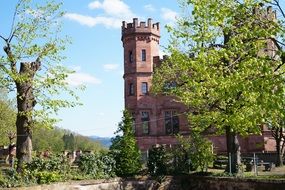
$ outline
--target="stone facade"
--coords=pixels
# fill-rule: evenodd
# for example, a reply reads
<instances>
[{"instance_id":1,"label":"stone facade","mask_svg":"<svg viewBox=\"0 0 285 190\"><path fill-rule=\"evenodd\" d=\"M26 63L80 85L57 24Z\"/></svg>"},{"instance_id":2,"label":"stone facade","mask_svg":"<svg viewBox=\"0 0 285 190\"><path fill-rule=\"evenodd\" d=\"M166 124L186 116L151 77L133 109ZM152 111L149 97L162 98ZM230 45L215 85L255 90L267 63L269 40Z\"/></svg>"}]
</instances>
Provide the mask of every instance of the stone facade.
<instances>
[{"instance_id":1,"label":"stone facade","mask_svg":"<svg viewBox=\"0 0 285 190\"><path fill-rule=\"evenodd\" d=\"M134 124L136 138L140 149L144 153L154 145L159 144L174 145L178 143L174 135L174 134L179 133L183 135L189 134L189 126L185 114L186 109L185 106L177 102L174 97L166 96L152 96L149 92L154 66L161 64L161 60L159 57L159 46L160 32L159 23L155 23L153 24L151 19L148 19L147 24L143 22L138 23L138 19L134 18L132 23L127 23L124 21L122 25L122 38L124 53L124 86L125 108L131 112L134 118ZM275 150L275 144L270 132L264 127L262 131L262 135L255 135L245 138L240 136L241 151L245 153L250 152L269 152ZM214 150L219 153L226 153L226 140L224 136L216 136L208 135L208 138L213 142Z\"/></svg>"}]
</instances>

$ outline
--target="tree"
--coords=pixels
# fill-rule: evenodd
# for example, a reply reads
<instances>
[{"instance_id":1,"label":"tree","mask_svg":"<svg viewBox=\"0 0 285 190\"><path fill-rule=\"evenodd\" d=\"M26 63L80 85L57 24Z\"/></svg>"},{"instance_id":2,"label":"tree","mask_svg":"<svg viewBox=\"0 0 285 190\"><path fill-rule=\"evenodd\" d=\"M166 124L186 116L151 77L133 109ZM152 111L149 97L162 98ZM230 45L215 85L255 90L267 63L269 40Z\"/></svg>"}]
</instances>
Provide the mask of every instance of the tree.
<instances>
[{"instance_id":1,"label":"tree","mask_svg":"<svg viewBox=\"0 0 285 190\"><path fill-rule=\"evenodd\" d=\"M76 149L75 144L75 138L73 134L74 133L70 133L68 134L64 134L62 138L63 138L64 144L64 148L65 150L69 150L74 151Z\"/></svg>"},{"instance_id":2,"label":"tree","mask_svg":"<svg viewBox=\"0 0 285 190\"><path fill-rule=\"evenodd\" d=\"M176 29L170 29L174 41L168 47L170 57L160 67L155 69L155 73L153 81L153 92L162 92L168 95L174 95L189 108L189 118L193 131L203 132L210 128L214 127L218 134L226 134L228 155L231 156L232 173L238 172L240 161L240 148L237 135L260 134L260 125L267 121L277 121L278 117L284 114L284 69L282 61L278 58L282 54L274 41L283 30L282 25L274 19L274 14L270 8L266 10L262 5L266 1L258 0L237 1L231 0L220 1L194 0L182 2L186 14L178 21ZM191 15L187 15L189 8ZM176 84L170 86L169 83Z\"/></svg>"},{"instance_id":3,"label":"tree","mask_svg":"<svg viewBox=\"0 0 285 190\"><path fill-rule=\"evenodd\" d=\"M116 174L119 176L131 176L138 173L141 168L141 161L140 163L141 155L137 145L132 126L133 125L133 121L131 116L128 111L125 110L123 113L122 121L123 122L119 123L118 129L115 134L123 133L122 134L122 136L117 135L113 140L112 138L112 144L110 148L111 152L114 156L114 158L116 162Z\"/></svg>"},{"instance_id":4,"label":"tree","mask_svg":"<svg viewBox=\"0 0 285 190\"><path fill-rule=\"evenodd\" d=\"M47 150L48 150L54 153L61 153L64 149L64 143L62 139L64 132L63 130L55 127L56 128L48 128L43 126L42 127L40 123L36 123L34 128L33 131L33 137L32 142L34 146L33 145L33 150L36 151L41 152Z\"/></svg>"},{"instance_id":5,"label":"tree","mask_svg":"<svg viewBox=\"0 0 285 190\"><path fill-rule=\"evenodd\" d=\"M0 140L0 144L2 145L6 145L10 143L9 138L9 134L11 134L11 139L15 132L15 128L16 112L14 108L10 105L13 105L12 101L8 100L8 99L6 96L7 93L2 89L0 89L0 136L2 137Z\"/></svg>"},{"instance_id":6,"label":"tree","mask_svg":"<svg viewBox=\"0 0 285 190\"><path fill-rule=\"evenodd\" d=\"M65 79L68 75L71 72L59 63L65 58L60 53L65 49L65 45L68 40L60 34L61 25L58 18L62 17L63 13L60 9L61 5L49 0L39 3L35 3L30 0L19 0L15 7L15 11L12 17L12 23L7 26L3 26L0 28L9 28L7 33L0 34L1 44L4 50L0 55L0 82L10 89L16 89L17 109L16 127L17 129L17 156L18 161L17 169L20 173L24 163L31 161L32 141L32 130L35 120L39 121L44 124L51 126L55 121L55 119L51 119L50 115L56 113L60 107L67 107L76 105L76 103L58 98L60 93L65 90L74 97L77 98L74 93L69 89ZM34 108L38 104L37 109Z\"/></svg>"}]
</instances>

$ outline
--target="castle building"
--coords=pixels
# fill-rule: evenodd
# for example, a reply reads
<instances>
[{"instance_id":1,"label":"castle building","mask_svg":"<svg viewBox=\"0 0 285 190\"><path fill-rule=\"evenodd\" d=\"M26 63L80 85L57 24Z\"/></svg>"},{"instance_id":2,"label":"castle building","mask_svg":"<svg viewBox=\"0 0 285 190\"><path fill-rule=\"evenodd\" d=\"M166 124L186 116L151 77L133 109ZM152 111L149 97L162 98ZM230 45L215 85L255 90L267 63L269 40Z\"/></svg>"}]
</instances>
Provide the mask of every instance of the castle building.
<instances>
[{"instance_id":1,"label":"castle building","mask_svg":"<svg viewBox=\"0 0 285 190\"><path fill-rule=\"evenodd\" d=\"M143 152L145 152L153 146L157 144L174 145L178 143L174 134L189 135L190 128L185 114L186 110L184 105L176 101L174 97L166 96L153 96L149 94L154 66L161 64L162 61L159 57L159 48L160 32L159 23L152 23L152 19L148 19L147 23L143 22L138 22L138 18L134 18L132 23L127 23L123 20L122 27L122 40L124 52L124 92L125 108L129 110L133 116L134 120L134 126L135 134L139 148ZM241 152L251 152L274 151L275 149L274 141L269 130L265 126L262 131L262 135L254 135L245 138L240 137ZM226 152L226 136L208 135L208 137L213 143L214 148L216 152Z\"/></svg>"}]
</instances>

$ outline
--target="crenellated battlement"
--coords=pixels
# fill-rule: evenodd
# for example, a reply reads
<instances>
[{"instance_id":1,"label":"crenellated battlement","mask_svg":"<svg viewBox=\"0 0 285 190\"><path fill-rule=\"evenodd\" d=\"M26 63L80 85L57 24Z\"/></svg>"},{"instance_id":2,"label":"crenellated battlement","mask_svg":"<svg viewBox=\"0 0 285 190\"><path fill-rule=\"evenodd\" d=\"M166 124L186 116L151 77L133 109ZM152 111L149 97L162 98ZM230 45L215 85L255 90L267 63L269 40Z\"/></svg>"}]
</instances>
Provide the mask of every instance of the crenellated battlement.
<instances>
[{"instance_id":1,"label":"crenellated battlement","mask_svg":"<svg viewBox=\"0 0 285 190\"><path fill-rule=\"evenodd\" d=\"M149 18L147 21L147 23L145 22L138 22L138 18L134 18L132 23L128 23L125 21L122 22L122 36L125 36L130 34L139 33L150 33L155 35L159 37L160 36L160 32L159 23L152 23L152 19Z\"/></svg>"},{"instance_id":2,"label":"crenellated battlement","mask_svg":"<svg viewBox=\"0 0 285 190\"><path fill-rule=\"evenodd\" d=\"M258 6L260 7L256 7L254 10L254 14L261 16L261 18L270 20L275 21L277 19L277 15L276 11L273 10L272 6L268 6L266 9L262 9L262 6Z\"/></svg>"}]
</instances>

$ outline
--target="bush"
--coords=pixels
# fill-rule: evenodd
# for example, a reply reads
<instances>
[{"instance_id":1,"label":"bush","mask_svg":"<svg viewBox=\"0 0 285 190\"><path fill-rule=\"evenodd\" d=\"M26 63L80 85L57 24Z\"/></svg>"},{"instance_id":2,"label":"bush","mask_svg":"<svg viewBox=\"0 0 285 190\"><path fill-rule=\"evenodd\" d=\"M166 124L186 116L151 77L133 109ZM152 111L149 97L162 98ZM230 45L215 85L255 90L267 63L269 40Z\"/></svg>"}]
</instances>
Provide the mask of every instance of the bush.
<instances>
[{"instance_id":1,"label":"bush","mask_svg":"<svg viewBox=\"0 0 285 190\"><path fill-rule=\"evenodd\" d=\"M114 177L115 175L115 161L111 155L110 154L102 153L98 153L94 154L91 154L81 155L80 160L79 158L78 164L80 171L82 171L84 174L92 176L92 177L97 179L100 178L105 178Z\"/></svg>"},{"instance_id":2,"label":"bush","mask_svg":"<svg viewBox=\"0 0 285 190\"><path fill-rule=\"evenodd\" d=\"M169 175L178 174L186 174L190 172L188 171L196 170L194 169L191 163L187 152L183 147L179 146L168 148L167 149L163 146L158 146L160 147L153 147L153 148L149 150L149 156L147 164L149 174L153 176Z\"/></svg>"},{"instance_id":3,"label":"bush","mask_svg":"<svg viewBox=\"0 0 285 190\"><path fill-rule=\"evenodd\" d=\"M34 177L35 177L38 184L48 184L52 182L57 182L62 180L62 174L61 176L58 172L52 171L54 172L43 171L41 172L36 172Z\"/></svg>"},{"instance_id":4,"label":"bush","mask_svg":"<svg viewBox=\"0 0 285 190\"><path fill-rule=\"evenodd\" d=\"M166 150L163 146L158 146L160 147L153 147L153 148L149 150L149 157L147 162L148 172L153 176L158 176L165 175L169 172L167 172L168 164L167 165L168 161Z\"/></svg>"},{"instance_id":5,"label":"bush","mask_svg":"<svg viewBox=\"0 0 285 190\"><path fill-rule=\"evenodd\" d=\"M212 151L212 143L208 140L196 132L192 132L188 139L184 139L183 137L179 136L178 135L178 139L189 156L190 162L193 168L198 169L203 172L207 170L208 166L213 163L214 157L214 155Z\"/></svg>"},{"instance_id":6,"label":"bush","mask_svg":"<svg viewBox=\"0 0 285 190\"><path fill-rule=\"evenodd\" d=\"M42 158L36 157L29 163L27 163L26 168L26 170L33 171L57 171L62 172L66 171L69 167L69 164L63 156L53 156L49 158Z\"/></svg>"}]
</instances>

